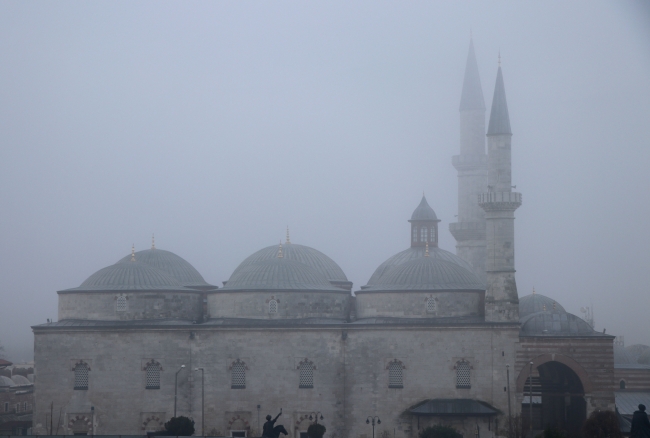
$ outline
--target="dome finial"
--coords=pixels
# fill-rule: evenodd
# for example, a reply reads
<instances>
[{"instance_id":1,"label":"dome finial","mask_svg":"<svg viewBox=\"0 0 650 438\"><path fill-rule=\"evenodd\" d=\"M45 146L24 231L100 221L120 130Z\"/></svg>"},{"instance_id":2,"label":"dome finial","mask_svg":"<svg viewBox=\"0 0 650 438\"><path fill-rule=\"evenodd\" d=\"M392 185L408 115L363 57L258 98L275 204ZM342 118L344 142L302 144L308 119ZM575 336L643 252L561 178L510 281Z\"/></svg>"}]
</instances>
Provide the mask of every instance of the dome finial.
<instances>
[{"instance_id":1,"label":"dome finial","mask_svg":"<svg viewBox=\"0 0 650 438\"><path fill-rule=\"evenodd\" d=\"M535 289L533 286L532 294L535 295L536 293Z\"/></svg>"},{"instance_id":2,"label":"dome finial","mask_svg":"<svg viewBox=\"0 0 650 438\"><path fill-rule=\"evenodd\" d=\"M134 262L135 260L135 253L134 244L132 244L131 260L130 261Z\"/></svg>"},{"instance_id":3,"label":"dome finial","mask_svg":"<svg viewBox=\"0 0 650 438\"><path fill-rule=\"evenodd\" d=\"M426 257L430 257L429 250L428 240L425 245L425 252L424 256Z\"/></svg>"},{"instance_id":4,"label":"dome finial","mask_svg":"<svg viewBox=\"0 0 650 438\"><path fill-rule=\"evenodd\" d=\"M284 243L289 244L291 243L290 240L289 228L287 225L286 234L286 242Z\"/></svg>"},{"instance_id":5,"label":"dome finial","mask_svg":"<svg viewBox=\"0 0 650 438\"><path fill-rule=\"evenodd\" d=\"M553 310L556 310L556 303L557 302L553 301Z\"/></svg>"},{"instance_id":6,"label":"dome finial","mask_svg":"<svg viewBox=\"0 0 650 438\"><path fill-rule=\"evenodd\" d=\"M151 249L155 249L155 237L153 233L152 234L152 244Z\"/></svg>"},{"instance_id":7,"label":"dome finial","mask_svg":"<svg viewBox=\"0 0 650 438\"><path fill-rule=\"evenodd\" d=\"M546 304L544 304L543 307L543 311L544 311L548 310L546 308Z\"/></svg>"},{"instance_id":8,"label":"dome finial","mask_svg":"<svg viewBox=\"0 0 650 438\"><path fill-rule=\"evenodd\" d=\"M277 257L278 258L283 258L282 245L281 241L280 241Z\"/></svg>"}]
</instances>

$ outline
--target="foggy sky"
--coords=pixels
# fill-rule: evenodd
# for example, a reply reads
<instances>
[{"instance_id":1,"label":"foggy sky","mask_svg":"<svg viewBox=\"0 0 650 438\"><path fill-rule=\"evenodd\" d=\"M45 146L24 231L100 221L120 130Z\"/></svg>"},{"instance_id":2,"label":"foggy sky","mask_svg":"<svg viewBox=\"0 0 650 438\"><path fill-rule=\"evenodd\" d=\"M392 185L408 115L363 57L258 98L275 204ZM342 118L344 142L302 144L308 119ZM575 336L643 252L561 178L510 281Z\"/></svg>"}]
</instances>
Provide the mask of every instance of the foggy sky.
<instances>
[{"instance_id":1,"label":"foggy sky","mask_svg":"<svg viewBox=\"0 0 650 438\"><path fill-rule=\"evenodd\" d=\"M57 318L57 290L76 287L90 275L135 250L149 249L152 232L158 248L169 250L188 260L211 283L220 285L247 255L283 239L288 224L292 242L312 246L336 260L358 291L382 261L409 246L409 219L423 192L441 220L440 247L455 253L455 242L447 228L457 212L457 178L450 157L459 153L459 106L465 62L472 31L486 104L490 108L500 50L513 136L513 181L524 200L515 215L517 283L520 297L534 290L559 301L568 311L581 316L580 307L594 305L597 329L624 336L627 344L650 343L650 176L650 5L642 1L438 2L329 1L325 2L2 2L0 6L0 338L11 360L31 359L33 339L30 326Z\"/></svg>"}]
</instances>

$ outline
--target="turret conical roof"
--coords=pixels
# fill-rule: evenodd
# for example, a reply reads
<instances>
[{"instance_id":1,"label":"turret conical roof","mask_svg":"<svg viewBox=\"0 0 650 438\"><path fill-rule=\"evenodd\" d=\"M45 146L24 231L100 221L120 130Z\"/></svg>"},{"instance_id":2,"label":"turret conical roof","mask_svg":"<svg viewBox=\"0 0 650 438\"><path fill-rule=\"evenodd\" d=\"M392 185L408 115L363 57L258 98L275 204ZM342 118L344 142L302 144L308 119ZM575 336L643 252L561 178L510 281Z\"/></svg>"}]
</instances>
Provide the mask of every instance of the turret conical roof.
<instances>
[{"instance_id":1,"label":"turret conical roof","mask_svg":"<svg viewBox=\"0 0 650 438\"><path fill-rule=\"evenodd\" d=\"M485 105L475 53L472 39L470 41L470 45L466 65L459 111L473 110L485 110Z\"/></svg>"},{"instance_id":2,"label":"turret conical roof","mask_svg":"<svg viewBox=\"0 0 650 438\"><path fill-rule=\"evenodd\" d=\"M499 65L492 104L487 135L512 135L509 118L504 84L501 67Z\"/></svg>"}]
</instances>

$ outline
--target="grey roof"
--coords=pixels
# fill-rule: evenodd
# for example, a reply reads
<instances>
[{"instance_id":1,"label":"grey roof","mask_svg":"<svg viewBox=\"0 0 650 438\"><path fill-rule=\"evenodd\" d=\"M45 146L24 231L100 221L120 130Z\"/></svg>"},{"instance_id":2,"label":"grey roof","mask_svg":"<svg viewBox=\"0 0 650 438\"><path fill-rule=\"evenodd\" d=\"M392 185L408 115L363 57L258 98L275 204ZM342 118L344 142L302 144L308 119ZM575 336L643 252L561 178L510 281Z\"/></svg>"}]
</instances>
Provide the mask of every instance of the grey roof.
<instances>
[{"instance_id":1,"label":"grey roof","mask_svg":"<svg viewBox=\"0 0 650 438\"><path fill-rule=\"evenodd\" d=\"M365 288L357 293L362 293L374 291L389 291L438 290L442 291L479 290L485 290L485 286L479 278L469 270L456 264L437 257L423 256L409 261L391 269L379 278L376 283Z\"/></svg>"},{"instance_id":2,"label":"grey roof","mask_svg":"<svg viewBox=\"0 0 650 438\"><path fill-rule=\"evenodd\" d=\"M14 375L10 378L15 382L15 384L20 386L25 385L30 385L33 383L29 381L29 379L21 375Z\"/></svg>"},{"instance_id":3,"label":"grey roof","mask_svg":"<svg viewBox=\"0 0 650 438\"><path fill-rule=\"evenodd\" d=\"M411 414L421 416L494 416L500 414L500 411L486 402L469 399L432 399L421 403L407 410Z\"/></svg>"},{"instance_id":4,"label":"grey roof","mask_svg":"<svg viewBox=\"0 0 650 438\"><path fill-rule=\"evenodd\" d=\"M485 105L477 63L472 39L470 41L470 45L466 65L463 86L459 111L469 110L485 110Z\"/></svg>"},{"instance_id":5,"label":"grey roof","mask_svg":"<svg viewBox=\"0 0 650 438\"><path fill-rule=\"evenodd\" d=\"M235 271L221 291L236 290L294 290L327 291L345 293L345 291L332 285L322 273L307 265L284 257L277 257L277 247L274 259L263 260L249 264L241 269Z\"/></svg>"},{"instance_id":6,"label":"grey roof","mask_svg":"<svg viewBox=\"0 0 650 438\"><path fill-rule=\"evenodd\" d=\"M347 282L348 280L341 268L329 257L323 253L313 248L307 246L291 243L283 245L283 258L287 260L291 260L302 263L316 270L326 277L327 280L338 282ZM252 264L260 261L277 259L278 251L278 244L263 248L248 257L236 268L231 277L232 278L240 271Z\"/></svg>"},{"instance_id":7,"label":"grey roof","mask_svg":"<svg viewBox=\"0 0 650 438\"><path fill-rule=\"evenodd\" d=\"M424 195L423 194L420 204L416 208L412 214L410 221L439 221L433 209L429 205Z\"/></svg>"},{"instance_id":8,"label":"grey roof","mask_svg":"<svg viewBox=\"0 0 650 438\"><path fill-rule=\"evenodd\" d=\"M485 320L484 316L461 316L458 317L417 318L391 317L378 317L362 318L350 323L349 325L386 325L433 326L466 325L485 324Z\"/></svg>"},{"instance_id":9,"label":"grey roof","mask_svg":"<svg viewBox=\"0 0 650 438\"><path fill-rule=\"evenodd\" d=\"M155 267L171 277L176 279L181 285L190 287L193 286L210 286L193 266L185 260L172 252L155 248L139 251L135 253L135 257L136 261ZM130 254L119 260L119 262L128 262L132 259Z\"/></svg>"},{"instance_id":10,"label":"grey roof","mask_svg":"<svg viewBox=\"0 0 650 438\"><path fill-rule=\"evenodd\" d=\"M383 275L393 268L401 265L411 260L423 257L426 251L425 247L411 247L394 255L381 264L375 271L369 280L367 285L362 288L363 289L378 283ZM473 271L473 267L468 262L452 253L436 247L429 247L430 258L438 259L450 262L470 271Z\"/></svg>"},{"instance_id":11,"label":"grey roof","mask_svg":"<svg viewBox=\"0 0 650 438\"><path fill-rule=\"evenodd\" d=\"M521 327L520 332L522 336L605 336L610 337L612 336L594 331L589 324L577 316L564 311L558 311L548 310L531 314L521 319Z\"/></svg>"},{"instance_id":12,"label":"grey roof","mask_svg":"<svg viewBox=\"0 0 650 438\"><path fill-rule=\"evenodd\" d=\"M11 378L4 376L0 376L0 387L12 387L16 386L16 384Z\"/></svg>"},{"instance_id":13,"label":"grey roof","mask_svg":"<svg viewBox=\"0 0 650 438\"><path fill-rule=\"evenodd\" d=\"M633 415L634 411L638 410L638 405L643 404L650 407L650 392L622 391L615 391L615 405L621 415Z\"/></svg>"},{"instance_id":14,"label":"grey roof","mask_svg":"<svg viewBox=\"0 0 650 438\"><path fill-rule=\"evenodd\" d=\"M558 303L554 300L541 294L534 293L519 298L519 313L520 319L525 317L531 314L546 310L550 311L555 310L559 313L566 313L565 309Z\"/></svg>"},{"instance_id":15,"label":"grey roof","mask_svg":"<svg viewBox=\"0 0 650 438\"><path fill-rule=\"evenodd\" d=\"M77 288L69 289L61 292L93 291L160 290L191 291L182 286L177 280L167 275L160 270L146 264L136 261L129 261L125 262L119 262L99 270L93 274Z\"/></svg>"},{"instance_id":16,"label":"grey roof","mask_svg":"<svg viewBox=\"0 0 650 438\"><path fill-rule=\"evenodd\" d=\"M488 136L506 134L512 135L510 124L507 104L501 67L499 66L497 74L496 82L492 104L487 134Z\"/></svg>"},{"instance_id":17,"label":"grey roof","mask_svg":"<svg viewBox=\"0 0 650 438\"><path fill-rule=\"evenodd\" d=\"M618 345L614 345L614 355L615 367L619 368L638 369L650 369L650 347L642 344L635 344L630 346L625 347Z\"/></svg>"}]
</instances>

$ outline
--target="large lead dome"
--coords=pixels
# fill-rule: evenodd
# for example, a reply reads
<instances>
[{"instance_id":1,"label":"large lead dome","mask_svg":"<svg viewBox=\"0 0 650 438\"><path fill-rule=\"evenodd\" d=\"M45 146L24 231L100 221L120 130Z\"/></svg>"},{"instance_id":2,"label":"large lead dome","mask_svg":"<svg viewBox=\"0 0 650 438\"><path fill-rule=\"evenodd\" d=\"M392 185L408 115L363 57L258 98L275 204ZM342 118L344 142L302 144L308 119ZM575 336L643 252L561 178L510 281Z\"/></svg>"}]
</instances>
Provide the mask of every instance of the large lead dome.
<instances>
[{"instance_id":1,"label":"large lead dome","mask_svg":"<svg viewBox=\"0 0 650 438\"><path fill-rule=\"evenodd\" d=\"M294 261L305 265L312 268L325 277L331 284L344 289L351 290L352 284L348 280L341 268L329 257L316 249L302 245L290 243L286 243L282 249L284 259ZM273 245L264 248L254 253L245 259L234 271L228 283L238 275L243 270L260 261L277 259L278 249L278 245Z\"/></svg>"},{"instance_id":2,"label":"large lead dome","mask_svg":"<svg viewBox=\"0 0 650 438\"><path fill-rule=\"evenodd\" d=\"M207 283L196 269L188 262L179 256L169 251L158 249L153 246L151 249L139 251L135 253L135 259L139 262L156 268L175 279L182 285L190 288L205 289L214 289L217 287ZM128 262L132 256L128 255L121 259L120 262Z\"/></svg>"},{"instance_id":3,"label":"large lead dome","mask_svg":"<svg viewBox=\"0 0 650 438\"><path fill-rule=\"evenodd\" d=\"M163 272L157 269L140 262L134 261L122 261L99 270L86 279L76 290L83 291L125 291L129 290L133 291L146 290L181 290L185 289L177 280L167 275Z\"/></svg>"}]
</instances>

